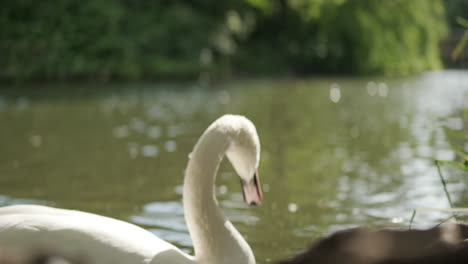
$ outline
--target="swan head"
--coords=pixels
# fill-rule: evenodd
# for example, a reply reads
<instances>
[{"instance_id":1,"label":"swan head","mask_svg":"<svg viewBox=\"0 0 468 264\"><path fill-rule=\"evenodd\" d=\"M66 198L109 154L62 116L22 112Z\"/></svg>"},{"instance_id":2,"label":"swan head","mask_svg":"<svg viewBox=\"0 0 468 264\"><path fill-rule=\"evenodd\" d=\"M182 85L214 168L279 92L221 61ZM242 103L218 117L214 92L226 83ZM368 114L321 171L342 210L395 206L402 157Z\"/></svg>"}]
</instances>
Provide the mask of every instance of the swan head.
<instances>
[{"instance_id":1,"label":"swan head","mask_svg":"<svg viewBox=\"0 0 468 264\"><path fill-rule=\"evenodd\" d=\"M230 135L230 142L226 152L226 155L237 173L240 177L245 202L251 205L257 205L262 201L263 197L258 170L260 155L260 144L258 135L255 127L252 122L243 116L229 115L225 115L218 120L225 124L224 125L229 127Z\"/></svg>"}]
</instances>

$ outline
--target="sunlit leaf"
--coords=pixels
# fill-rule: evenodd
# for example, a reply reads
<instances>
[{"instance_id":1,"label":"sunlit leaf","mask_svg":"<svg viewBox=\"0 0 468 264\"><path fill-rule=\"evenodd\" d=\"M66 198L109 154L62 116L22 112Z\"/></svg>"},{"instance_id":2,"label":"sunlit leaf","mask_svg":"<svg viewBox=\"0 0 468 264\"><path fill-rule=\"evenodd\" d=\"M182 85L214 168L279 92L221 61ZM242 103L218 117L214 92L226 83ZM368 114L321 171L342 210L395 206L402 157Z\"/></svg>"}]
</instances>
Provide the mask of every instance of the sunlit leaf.
<instances>
[{"instance_id":1,"label":"sunlit leaf","mask_svg":"<svg viewBox=\"0 0 468 264\"><path fill-rule=\"evenodd\" d=\"M456 145L452 144L450 144L450 145L452 149L453 150L457 153L463 157L468 156L468 152L467 152L463 149Z\"/></svg>"},{"instance_id":2,"label":"sunlit leaf","mask_svg":"<svg viewBox=\"0 0 468 264\"><path fill-rule=\"evenodd\" d=\"M446 127L444 127L444 130L449 137L452 137L456 139L463 140L467 141L468 139L468 133L462 130L457 130Z\"/></svg>"},{"instance_id":3,"label":"sunlit leaf","mask_svg":"<svg viewBox=\"0 0 468 264\"><path fill-rule=\"evenodd\" d=\"M465 19L461 17L457 17L456 21L461 25L467 28L468 28L468 19Z\"/></svg>"},{"instance_id":4,"label":"sunlit leaf","mask_svg":"<svg viewBox=\"0 0 468 264\"><path fill-rule=\"evenodd\" d=\"M453 60L459 59L458 58L462 52L466 45L468 41L468 30L466 30L463 35L461 39L458 43L451 55Z\"/></svg>"},{"instance_id":5,"label":"sunlit leaf","mask_svg":"<svg viewBox=\"0 0 468 264\"><path fill-rule=\"evenodd\" d=\"M437 163L441 165L445 165L465 171L468 171L468 167L463 164L456 162L452 161L438 160L437 159Z\"/></svg>"}]
</instances>

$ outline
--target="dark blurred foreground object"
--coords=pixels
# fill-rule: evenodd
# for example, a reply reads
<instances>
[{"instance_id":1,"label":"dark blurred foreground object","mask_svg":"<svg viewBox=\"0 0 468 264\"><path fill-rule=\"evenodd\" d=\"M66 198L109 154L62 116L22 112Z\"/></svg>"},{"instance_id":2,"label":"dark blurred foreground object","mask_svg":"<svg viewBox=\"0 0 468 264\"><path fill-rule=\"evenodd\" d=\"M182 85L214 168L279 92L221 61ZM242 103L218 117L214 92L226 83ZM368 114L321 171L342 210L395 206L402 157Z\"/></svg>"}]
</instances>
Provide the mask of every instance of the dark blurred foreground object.
<instances>
[{"instance_id":1,"label":"dark blurred foreground object","mask_svg":"<svg viewBox=\"0 0 468 264\"><path fill-rule=\"evenodd\" d=\"M43 253L39 253L32 256L27 256L13 250L0 249L0 264L83 264L86 262L76 259L72 259L57 255L53 254Z\"/></svg>"},{"instance_id":2,"label":"dark blurred foreground object","mask_svg":"<svg viewBox=\"0 0 468 264\"><path fill-rule=\"evenodd\" d=\"M316 243L306 251L288 260L281 261L280 264L320 264L324 263L331 264L414 264L436 264L468 263L468 225L459 223L450 223L427 230L378 230L354 229L337 232L328 237L321 240Z\"/></svg>"}]
</instances>

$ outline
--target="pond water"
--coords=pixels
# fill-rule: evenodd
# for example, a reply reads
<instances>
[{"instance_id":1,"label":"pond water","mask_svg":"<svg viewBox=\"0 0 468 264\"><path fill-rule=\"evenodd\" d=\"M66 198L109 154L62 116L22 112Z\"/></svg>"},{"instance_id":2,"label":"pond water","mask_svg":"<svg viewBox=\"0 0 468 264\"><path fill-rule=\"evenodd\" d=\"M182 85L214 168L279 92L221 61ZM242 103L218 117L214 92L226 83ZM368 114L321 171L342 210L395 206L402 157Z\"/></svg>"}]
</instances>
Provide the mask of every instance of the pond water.
<instances>
[{"instance_id":1,"label":"pond water","mask_svg":"<svg viewBox=\"0 0 468 264\"><path fill-rule=\"evenodd\" d=\"M407 227L415 207L445 208L449 206L432 159L453 160L455 156L448 143L448 130L467 130L466 114L463 110L468 101L468 71L439 71L402 79L376 78L332 78L232 81L203 88L195 83L175 84L131 84L109 85L80 84L28 85L0 88L0 205L24 203L44 204L93 212L135 223L192 253L191 242L184 220L181 201L183 172L194 143L208 125L223 113L245 114L256 124L262 146L260 171L265 199L261 206L253 208L244 205L238 179L230 165L224 161L217 182L218 197L224 211L249 242L259 263L268 263L296 253L317 238L337 230L358 226L390 226ZM467 175L454 169L444 167L443 172L448 181L448 187L456 206L467 206ZM426 211L415 214L414 225L424 227L435 225L451 215L445 213ZM467 142L456 142L467 149Z\"/></svg>"}]
</instances>

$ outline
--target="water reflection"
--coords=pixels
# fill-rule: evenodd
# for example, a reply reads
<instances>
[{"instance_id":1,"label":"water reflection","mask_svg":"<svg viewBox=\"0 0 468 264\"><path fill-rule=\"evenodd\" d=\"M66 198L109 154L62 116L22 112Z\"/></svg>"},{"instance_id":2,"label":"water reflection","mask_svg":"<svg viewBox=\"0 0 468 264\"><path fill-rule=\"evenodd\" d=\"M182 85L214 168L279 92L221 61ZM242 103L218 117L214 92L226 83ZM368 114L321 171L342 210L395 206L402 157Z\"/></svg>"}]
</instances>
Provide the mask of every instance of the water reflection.
<instances>
[{"instance_id":1,"label":"water reflection","mask_svg":"<svg viewBox=\"0 0 468 264\"><path fill-rule=\"evenodd\" d=\"M168 202L155 202L145 205L141 213L137 215L131 216L129 220L134 223L143 226L161 238L182 247L186 252L190 252L190 248L193 246L186 226L181 202L173 201Z\"/></svg>"},{"instance_id":2,"label":"water reflection","mask_svg":"<svg viewBox=\"0 0 468 264\"><path fill-rule=\"evenodd\" d=\"M17 110L22 111L26 110L29 106L29 99L27 97L21 96L22 97L18 97L16 101L16 106Z\"/></svg>"},{"instance_id":3,"label":"water reflection","mask_svg":"<svg viewBox=\"0 0 468 264\"><path fill-rule=\"evenodd\" d=\"M183 207L181 202L175 201L171 201L167 202L153 202L145 205L140 215L132 216L131 219L132 222L143 225L156 227L169 229L177 231L188 231L183 216Z\"/></svg>"},{"instance_id":4,"label":"water reflection","mask_svg":"<svg viewBox=\"0 0 468 264\"><path fill-rule=\"evenodd\" d=\"M193 253L192 248L193 245L185 222L183 206L181 201L168 201L166 202L152 202L145 205L139 213L130 217L129 221L144 227L165 240L172 242L179 246L187 252ZM222 199L220 203L224 213L232 222L237 223L254 226L258 220L258 217L248 211L246 206L240 193L227 194L227 188L224 184L217 188L217 192ZM178 186L178 193L180 193L182 187ZM241 225L240 230L246 231Z\"/></svg>"},{"instance_id":5,"label":"water reflection","mask_svg":"<svg viewBox=\"0 0 468 264\"><path fill-rule=\"evenodd\" d=\"M26 198L15 198L3 195L0 195L0 206L14 205L21 204L27 204L42 205L53 206L55 205L51 202L38 200Z\"/></svg>"},{"instance_id":6,"label":"water reflection","mask_svg":"<svg viewBox=\"0 0 468 264\"><path fill-rule=\"evenodd\" d=\"M0 204L53 202L57 206L94 212L134 222L191 252L191 242L185 226L181 201L183 174L188 156L201 133L216 117L227 112L245 114L256 124L262 142L262 161L259 169L265 193L265 202L259 208L250 208L244 205L237 177L228 163L223 163L220 169L217 190L220 206L250 243L260 263L290 255L308 245L315 237L345 228L364 225L407 226L414 209L421 207L448 207L435 167L429 158L454 159L454 154L447 144L447 133L442 126L457 130L467 127L457 110L466 105L468 89L468 74L464 72L439 72L406 79L365 78L361 79L269 80L239 81L217 86L214 90L200 88L196 85L155 85L113 86L103 89L81 87L70 89L43 88L3 89L0 95L0 123L8 129L0 129ZM466 176L444 168L456 206L464 206L468 201L466 193ZM416 214L414 226L431 226L449 217L450 213L437 211L423 211Z\"/></svg>"},{"instance_id":7,"label":"water reflection","mask_svg":"<svg viewBox=\"0 0 468 264\"><path fill-rule=\"evenodd\" d=\"M1 96L0 97L0 111L4 110L7 106L6 99L5 97Z\"/></svg>"}]
</instances>

